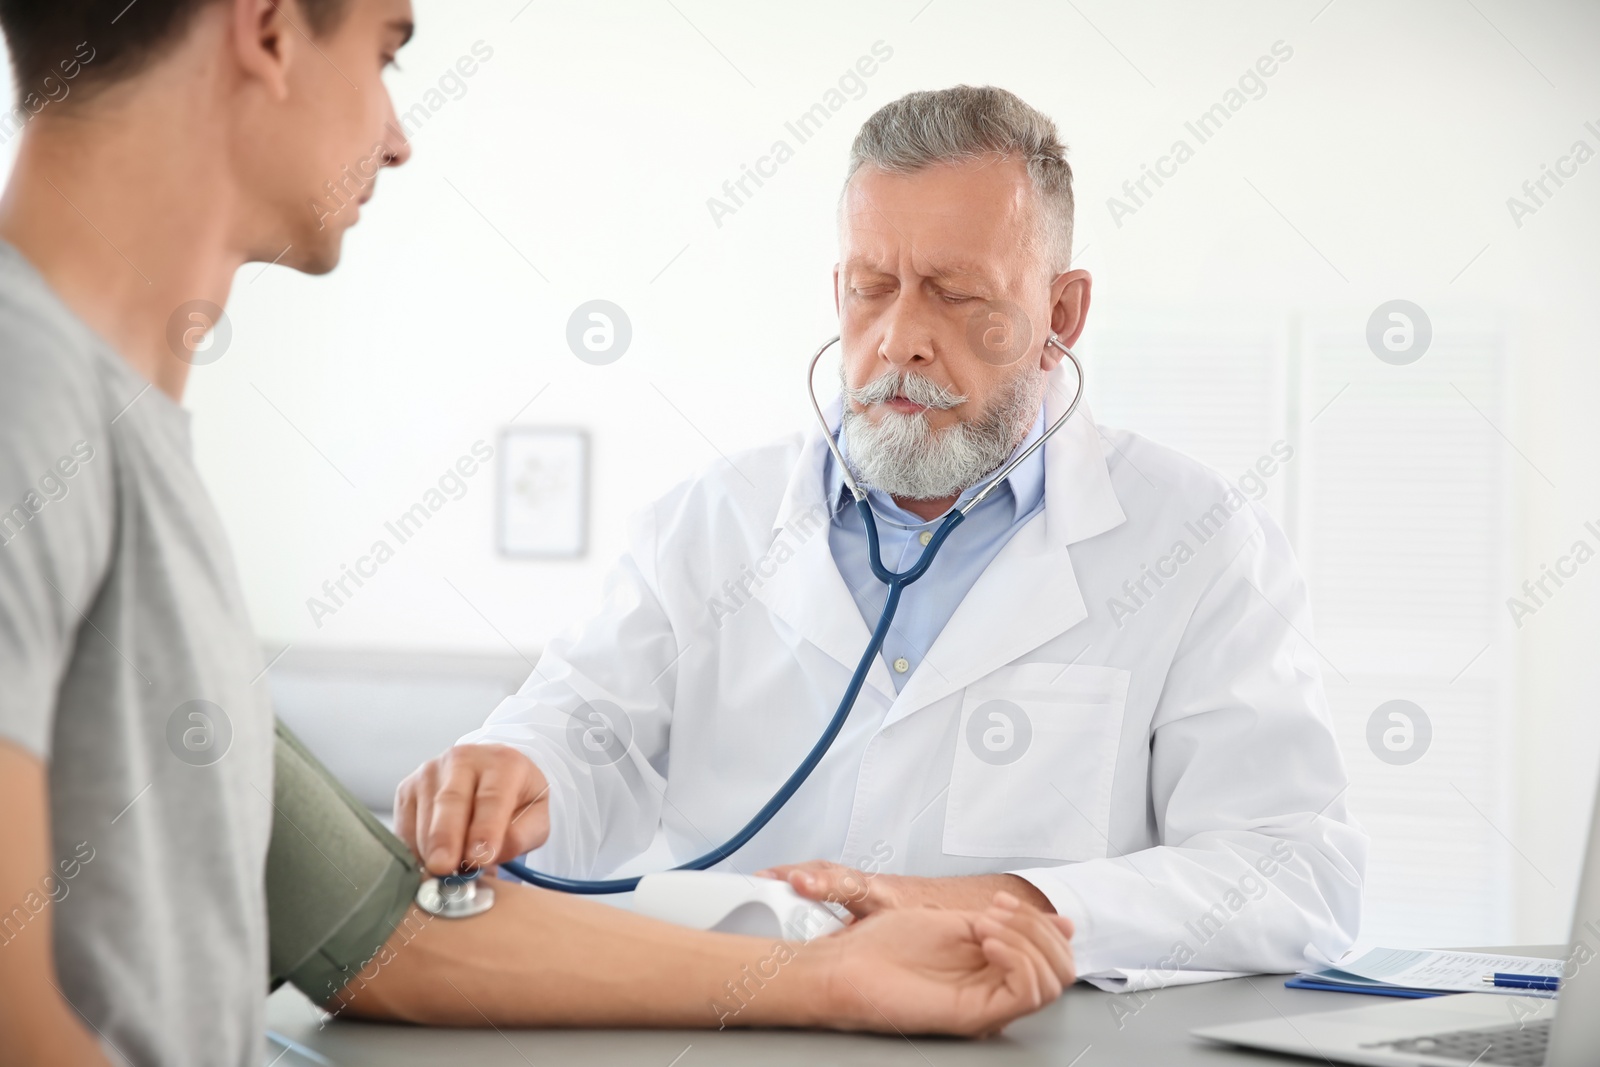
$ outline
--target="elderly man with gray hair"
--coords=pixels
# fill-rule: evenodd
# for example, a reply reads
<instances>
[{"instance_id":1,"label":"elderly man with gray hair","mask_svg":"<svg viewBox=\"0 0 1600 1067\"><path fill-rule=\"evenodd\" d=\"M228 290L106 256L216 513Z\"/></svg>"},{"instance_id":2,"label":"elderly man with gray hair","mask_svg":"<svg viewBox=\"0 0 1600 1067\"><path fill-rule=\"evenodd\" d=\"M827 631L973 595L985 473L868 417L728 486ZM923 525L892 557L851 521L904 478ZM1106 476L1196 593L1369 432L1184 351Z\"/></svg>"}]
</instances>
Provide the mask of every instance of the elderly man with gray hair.
<instances>
[{"instance_id":1,"label":"elderly man with gray hair","mask_svg":"<svg viewBox=\"0 0 1600 1067\"><path fill-rule=\"evenodd\" d=\"M804 897L841 902L856 918L894 907L979 907L1001 889L1073 920L1078 974L1126 987L1253 971L1290 971L1337 958L1356 936L1367 841L1343 803L1346 780L1313 650L1306 591L1286 538L1256 498L1292 448L1266 449L1246 488L1135 434L1097 426L1086 403L955 526L926 576L907 588L852 714L816 770L771 822L719 867L786 880ZM485 854L580 879L665 869L700 855L741 828L798 765L827 724L888 595L870 567L868 533L838 463L842 456L877 516L884 565L912 567L945 514L972 501L992 475L1039 440L1079 389L1061 351L1085 331L1092 279L1072 266L1073 176L1052 120L1001 88L961 86L903 96L872 115L855 140L838 212L839 260L833 270L842 357L839 398L825 415L838 456L820 430L727 458L683 483L638 516L599 613L549 645L529 680L474 733L405 780L397 798L397 829L436 874Z\"/></svg>"}]
</instances>

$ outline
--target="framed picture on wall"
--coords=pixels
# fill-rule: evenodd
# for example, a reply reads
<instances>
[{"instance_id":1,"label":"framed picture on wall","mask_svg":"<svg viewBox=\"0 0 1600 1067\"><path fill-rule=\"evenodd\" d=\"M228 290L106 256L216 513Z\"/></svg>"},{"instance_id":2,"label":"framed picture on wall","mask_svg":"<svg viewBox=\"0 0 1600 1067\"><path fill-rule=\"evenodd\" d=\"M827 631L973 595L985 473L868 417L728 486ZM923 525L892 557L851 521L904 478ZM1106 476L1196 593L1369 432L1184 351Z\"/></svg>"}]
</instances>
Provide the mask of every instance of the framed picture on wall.
<instances>
[{"instance_id":1,"label":"framed picture on wall","mask_svg":"<svg viewBox=\"0 0 1600 1067\"><path fill-rule=\"evenodd\" d=\"M510 426L501 435L498 480L497 539L500 554L515 558L578 558L587 552L589 436L583 429L534 426Z\"/></svg>"}]
</instances>

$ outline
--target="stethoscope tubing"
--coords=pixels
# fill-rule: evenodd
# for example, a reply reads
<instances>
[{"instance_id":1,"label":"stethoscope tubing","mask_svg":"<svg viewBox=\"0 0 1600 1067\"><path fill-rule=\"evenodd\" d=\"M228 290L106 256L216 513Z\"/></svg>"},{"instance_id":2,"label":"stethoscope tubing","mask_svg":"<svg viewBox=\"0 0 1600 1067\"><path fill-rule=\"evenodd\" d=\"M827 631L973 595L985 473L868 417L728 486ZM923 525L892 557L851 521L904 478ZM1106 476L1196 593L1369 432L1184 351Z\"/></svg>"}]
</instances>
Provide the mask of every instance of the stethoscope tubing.
<instances>
[{"instance_id":1,"label":"stethoscope tubing","mask_svg":"<svg viewBox=\"0 0 1600 1067\"><path fill-rule=\"evenodd\" d=\"M905 571L890 571L882 562L877 522L865 492L858 486L840 452L815 394L812 379L818 360L840 337L832 338L816 351L807 370L808 393L826 439L850 489L867 535L870 565L874 576L887 585L887 597L877 623L831 720L807 756L758 812L741 829L721 845L670 870L706 870L732 856L766 826L800 788L827 754L846 722L892 625L904 588L924 577L943 544L968 513L1018 466L1061 428L1077 409L1084 392L1083 368L1075 354L1052 333L1046 341L1061 350L1078 371L1078 389L1068 409L1024 452L1007 463L967 505L947 513L914 564ZM504 871L534 886L579 895L605 895L634 891L643 876L598 880L571 879L535 871L518 861L505 859L497 865Z\"/></svg>"}]
</instances>

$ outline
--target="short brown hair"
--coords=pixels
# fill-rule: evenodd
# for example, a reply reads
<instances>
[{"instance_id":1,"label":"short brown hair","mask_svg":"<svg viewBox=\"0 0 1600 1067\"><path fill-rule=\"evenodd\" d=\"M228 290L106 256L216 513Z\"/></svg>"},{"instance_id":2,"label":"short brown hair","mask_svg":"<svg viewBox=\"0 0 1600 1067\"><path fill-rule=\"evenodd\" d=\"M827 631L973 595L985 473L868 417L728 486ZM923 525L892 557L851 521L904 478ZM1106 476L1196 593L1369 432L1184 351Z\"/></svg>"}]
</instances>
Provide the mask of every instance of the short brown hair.
<instances>
[{"instance_id":1,"label":"short brown hair","mask_svg":"<svg viewBox=\"0 0 1600 1067\"><path fill-rule=\"evenodd\" d=\"M102 87L136 74L184 34L197 11L216 0L105 0L0 0L0 21L11 57L18 100L40 91L48 77L61 78L61 72L72 68L80 86ZM349 0L293 0L310 33L321 36L338 26Z\"/></svg>"}]
</instances>

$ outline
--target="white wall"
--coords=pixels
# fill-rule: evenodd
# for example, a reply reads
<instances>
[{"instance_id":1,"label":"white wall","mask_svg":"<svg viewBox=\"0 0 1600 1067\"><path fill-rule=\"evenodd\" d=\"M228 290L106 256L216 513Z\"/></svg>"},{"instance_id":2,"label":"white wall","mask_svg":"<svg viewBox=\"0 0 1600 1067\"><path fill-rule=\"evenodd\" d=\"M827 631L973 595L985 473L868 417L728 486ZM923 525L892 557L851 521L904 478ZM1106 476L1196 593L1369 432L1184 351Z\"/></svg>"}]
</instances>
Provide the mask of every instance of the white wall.
<instances>
[{"instance_id":1,"label":"white wall","mask_svg":"<svg viewBox=\"0 0 1600 1067\"><path fill-rule=\"evenodd\" d=\"M723 454L805 425L802 362L831 329L832 211L850 137L874 108L907 91L962 82L1003 84L1058 119L1078 176L1078 251L1098 282L1084 346L1153 321L1283 323L1298 313L1358 334L1374 306L1400 296L1422 304L1441 333L1488 321L1504 331L1511 392L1495 435L1514 478L1510 573L1518 584L1600 519L1595 402L1600 393L1591 311L1600 275L1600 161L1590 161L1534 215L1514 225L1505 201L1580 138L1600 149L1600 73L1593 60L1600 13L1585 3L1436 2L1152 3L813 2L785 5L697 1L422 3L418 35L389 84L404 110L479 39L495 54L416 135L414 162L383 177L335 275L309 280L280 268L246 267L233 293L234 346L220 362L196 371L190 393L202 466L229 527L262 636L275 643L531 650L594 603L629 509ZM1502 759L1513 788L1489 815L1514 889L1502 923L1460 929L1460 941L1499 934L1536 941L1563 937L1599 750L1599 564L1587 568L1519 631L1507 627L1483 663L1509 662L1516 686ZM492 550L492 480L483 473L340 612L315 627L305 603L460 455L519 413L520 422L588 426L595 440L591 553L582 562L507 562ZM1294 50L1266 85L1136 213L1116 224L1106 204L1279 40ZM878 40L894 54L747 204L717 226L705 202L768 148ZM563 342L568 313L593 296L618 302L633 318L634 346L620 362L600 368L577 361ZM1105 405L1138 411L1138 396L1102 396ZM1411 487L1449 503L1439 485Z\"/></svg>"}]
</instances>

